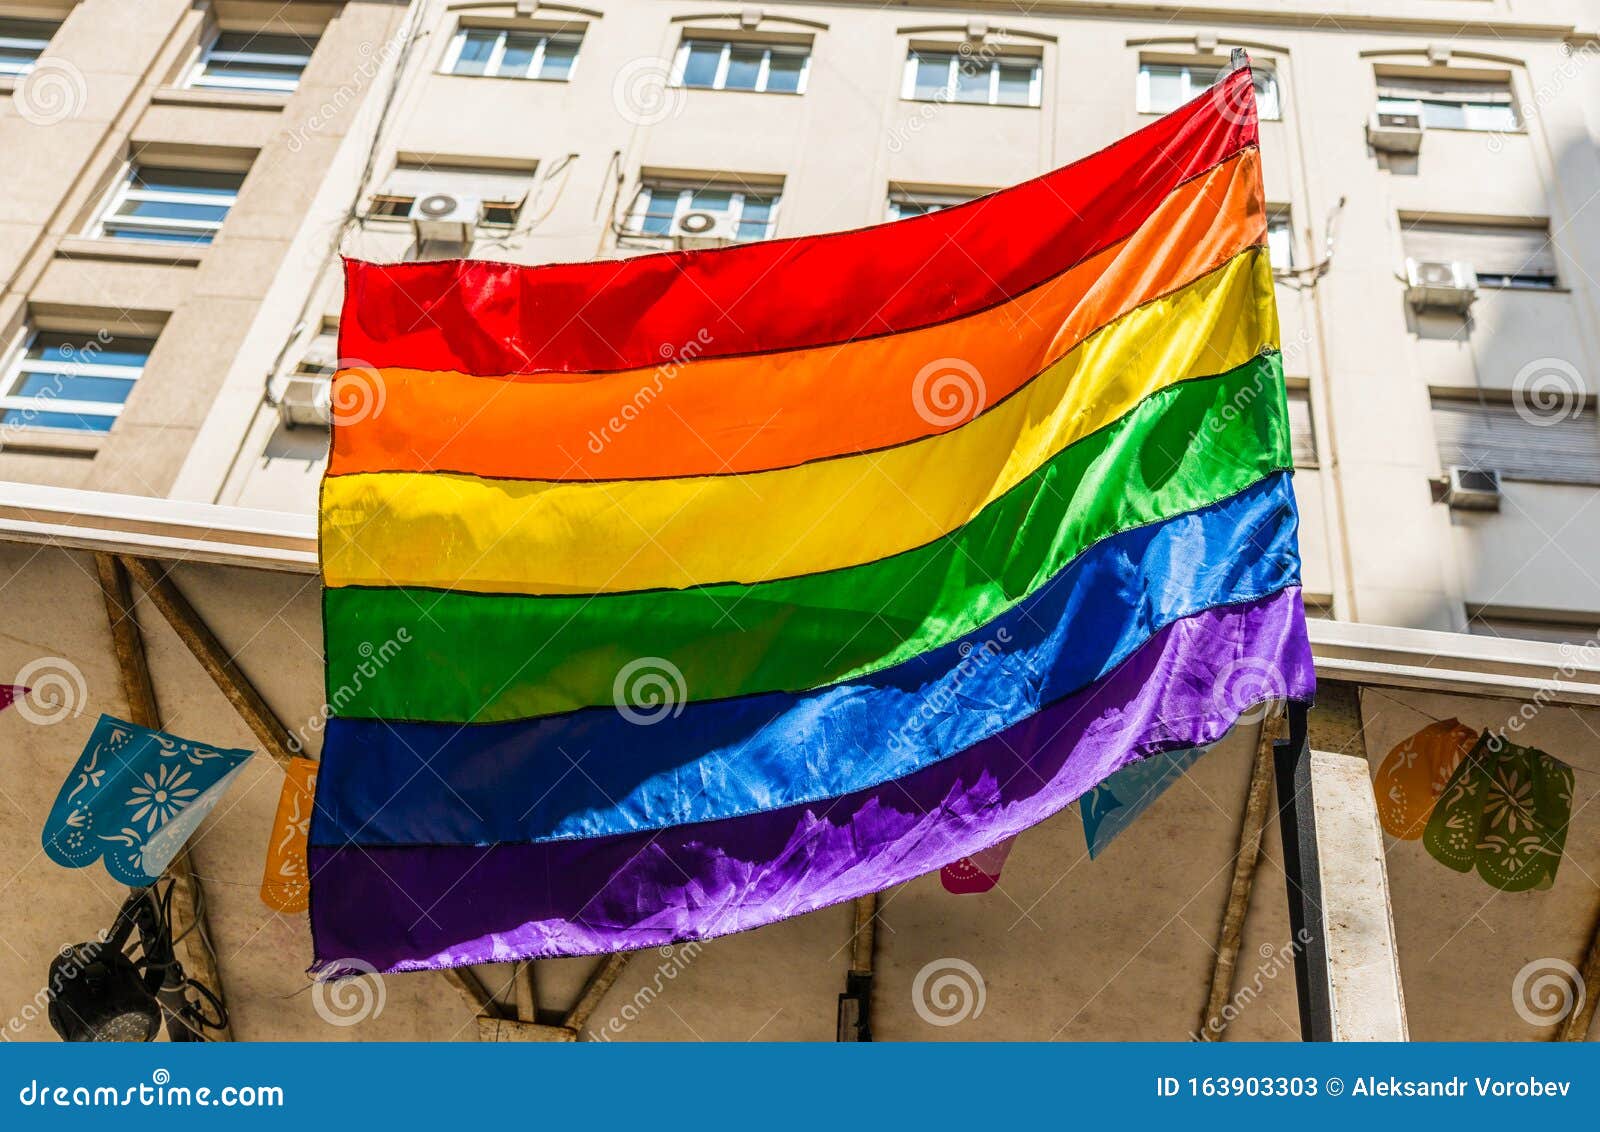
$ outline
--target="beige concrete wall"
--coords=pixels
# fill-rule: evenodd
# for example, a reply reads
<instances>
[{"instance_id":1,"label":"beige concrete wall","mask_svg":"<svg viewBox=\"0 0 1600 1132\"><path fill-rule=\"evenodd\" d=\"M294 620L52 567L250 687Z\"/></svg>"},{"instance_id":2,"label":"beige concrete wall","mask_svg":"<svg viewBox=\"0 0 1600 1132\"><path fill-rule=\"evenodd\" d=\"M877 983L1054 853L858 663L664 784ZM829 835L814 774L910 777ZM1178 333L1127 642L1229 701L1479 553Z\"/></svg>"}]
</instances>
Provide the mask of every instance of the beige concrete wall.
<instances>
[{"instance_id":1,"label":"beige concrete wall","mask_svg":"<svg viewBox=\"0 0 1600 1132\"><path fill-rule=\"evenodd\" d=\"M353 189L338 182L340 168L364 164L368 136L348 137L392 55L383 51L407 11L401 0L267 4L246 0L194 5L178 0L85 0L73 7L35 72L57 80L62 102L49 113L29 112L27 79L0 109L0 139L8 153L29 155L0 171L0 269L7 286L0 298L0 330L8 343L21 321L157 336L158 344L113 430L107 436L62 439L43 430L10 435L0 456L0 477L151 495L185 494L177 479L186 459L194 457L223 475L236 456L244 425L260 402L265 375L289 334L305 292L336 243ZM249 169L237 203L214 244L198 251L144 243L83 239L109 187L130 156L172 164ZM320 32L321 40L298 89L288 97L184 89L181 82L213 17L235 27ZM243 412L217 414L221 450L196 440L212 412L238 401L243 387Z\"/></svg>"}]
</instances>

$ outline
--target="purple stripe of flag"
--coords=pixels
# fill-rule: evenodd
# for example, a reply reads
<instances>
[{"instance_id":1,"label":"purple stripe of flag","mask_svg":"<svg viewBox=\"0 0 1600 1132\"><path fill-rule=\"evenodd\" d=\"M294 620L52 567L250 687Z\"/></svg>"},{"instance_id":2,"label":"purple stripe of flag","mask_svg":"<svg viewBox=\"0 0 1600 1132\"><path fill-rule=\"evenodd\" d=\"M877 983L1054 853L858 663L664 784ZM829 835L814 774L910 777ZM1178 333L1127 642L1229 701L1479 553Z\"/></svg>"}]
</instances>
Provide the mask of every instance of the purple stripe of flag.
<instances>
[{"instance_id":1,"label":"purple stripe of flag","mask_svg":"<svg viewBox=\"0 0 1600 1132\"><path fill-rule=\"evenodd\" d=\"M1213 743L1262 698L1310 699L1315 687L1312 661L1298 588L1259 601L1204 611L1162 629L1108 677L986 741L911 775L829 801L644 833L538 844L311 848L313 930L317 967L331 973L358 961L385 970L407 970L649 947L741 931L890 887L987 847L1055 814L1130 761L1156 752ZM338 900L318 900L321 892L338 892Z\"/></svg>"}]
</instances>

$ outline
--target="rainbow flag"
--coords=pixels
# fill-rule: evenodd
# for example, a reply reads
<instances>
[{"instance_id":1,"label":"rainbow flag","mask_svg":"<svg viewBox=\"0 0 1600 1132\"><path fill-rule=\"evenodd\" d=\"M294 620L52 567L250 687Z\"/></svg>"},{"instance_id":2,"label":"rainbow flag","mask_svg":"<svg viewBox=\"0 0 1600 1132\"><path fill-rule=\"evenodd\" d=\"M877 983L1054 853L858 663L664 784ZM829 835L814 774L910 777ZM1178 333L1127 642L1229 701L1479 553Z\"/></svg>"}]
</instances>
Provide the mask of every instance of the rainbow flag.
<instances>
[{"instance_id":1,"label":"rainbow flag","mask_svg":"<svg viewBox=\"0 0 1600 1132\"><path fill-rule=\"evenodd\" d=\"M1033 181L935 214L845 233L606 262L529 267L488 262L348 263L332 452L320 502L329 720L308 847L316 960L325 971L356 960L390 971L638 948L744 930L891 886L982 850L1054 814L1134 759L1213 743L1262 698L1309 698L1314 684L1300 595L1290 449L1250 77L1240 69L1203 97L1104 151Z\"/></svg>"}]
</instances>

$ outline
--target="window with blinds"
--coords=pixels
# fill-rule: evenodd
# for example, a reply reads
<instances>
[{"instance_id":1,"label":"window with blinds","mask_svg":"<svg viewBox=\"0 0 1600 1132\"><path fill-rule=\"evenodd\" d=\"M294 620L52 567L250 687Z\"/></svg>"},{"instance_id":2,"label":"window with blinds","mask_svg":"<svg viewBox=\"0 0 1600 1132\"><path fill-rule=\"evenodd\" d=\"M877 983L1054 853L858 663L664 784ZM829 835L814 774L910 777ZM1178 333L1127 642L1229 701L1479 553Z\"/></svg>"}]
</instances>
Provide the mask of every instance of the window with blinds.
<instances>
[{"instance_id":1,"label":"window with blinds","mask_svg":"<svg viewBox=\"0 0 1600 1132\"><path fill-rule=\"evenodd\" d=\"M1587 406L1572 416L1528 419L1514 404L1463 401L1434 397L1432 415L1441 467L1458 466L1499 471L1501 479L1600 486L1600 432L1592 406Z\"/></svg>"},{"instance_id":2,"label":"window with blinds","mask_svg":"<svg viewBox=\"0 0 1600 1132\"><path fill-rule=\"evenodd\" d=\"M1540 617L1504 615L1487 608L1469 608L1468 632L1474 635L1592 647L1600 633L1600 616L1588 620L1568 620Z\"/></svg>"},{"instance_id":3,"label":"window with blinds","mask_svg":"<svg viewBox=\"0 0 1600 1132\"><path fill-rule=\"evenodd\" d=\"M1502 132L1519 131L1521 127L1509 82L1439 77L1417 78L1379 74L1378 79L1378 109L1380 113L1411 113L1420 115L1426 128Z\"/></svg>"},{"instance_id":4,"label":"window with blinds","mask_svg":"<svg viewBox=\"0 0 1600 1132\"><path fill-rule=\"evenodd\" d=\"M1317 467L1317 452L1309 400L1309 390L1303 387L1291 387L1287 390L1288 416L1293 462L1296 467Z\"/></svg>"},{"instance_id":5,"label":"window with blinds","mask_svg":"<svg viewBox=\"0 0 1600 1132\"><path fill-rule=\"evenodd\" d=\"M1481 286L1547 289L1557 286L1558 280L1554 250L1546 227L1538 226L1448 222L1402 217L1402 237L1406 257L1425 262L1463 261L1473 267Z\"/></svg>"}]
</instances>

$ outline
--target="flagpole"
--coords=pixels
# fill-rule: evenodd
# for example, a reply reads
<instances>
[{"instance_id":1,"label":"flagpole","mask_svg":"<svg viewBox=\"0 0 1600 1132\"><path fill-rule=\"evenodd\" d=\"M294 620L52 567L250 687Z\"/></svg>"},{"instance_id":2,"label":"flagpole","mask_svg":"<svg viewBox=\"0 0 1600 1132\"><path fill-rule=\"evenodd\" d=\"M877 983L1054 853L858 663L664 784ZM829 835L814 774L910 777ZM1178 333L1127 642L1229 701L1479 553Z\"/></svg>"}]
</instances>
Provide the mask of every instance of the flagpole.
<instances>
[{"instance_id":1,"label":"flagpole","mask_svg":"<svg viewBox=\"0 0 1600 1132\"><path fill-rule=\"evenodd\" d=\"M1329 958L1316 830L1308 732L1308 705L1291 701L1288 707L1289 737L1274 744L1274 766L1292 938L1302 1041L1333 1041Z\"/></svg>"}]
</instances>

